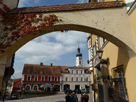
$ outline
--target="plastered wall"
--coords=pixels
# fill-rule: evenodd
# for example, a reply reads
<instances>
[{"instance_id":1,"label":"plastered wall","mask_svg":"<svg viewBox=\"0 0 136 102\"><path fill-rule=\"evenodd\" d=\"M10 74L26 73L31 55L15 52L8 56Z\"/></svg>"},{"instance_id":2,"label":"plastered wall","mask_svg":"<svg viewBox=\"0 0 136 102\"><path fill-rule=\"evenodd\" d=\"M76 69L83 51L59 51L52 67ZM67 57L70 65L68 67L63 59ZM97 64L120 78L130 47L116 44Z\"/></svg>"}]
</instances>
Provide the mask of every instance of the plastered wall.
<instances>
[{"instance_id":1,"label":"plastered wall","mask_svg":"<svg viewBox=\"0 0 136 102\"><path fill-rule=\"evenodd\" d=\"M110 42L104 47L103 52L104 50L103 54L103 58L107 59L108 57L109 59L109 74L112 75L111 70L111 69L123 64L124 66L124 70L123 68L125 78L126 80L126 85L129 101L130 102L136 102L136 96L135 98L136 92L136 87L135 89L136 83L136 67L135 69L136 65L136 57L129 59L122 50L121 50L116 46Z\"/></svg>"}]
</instances>

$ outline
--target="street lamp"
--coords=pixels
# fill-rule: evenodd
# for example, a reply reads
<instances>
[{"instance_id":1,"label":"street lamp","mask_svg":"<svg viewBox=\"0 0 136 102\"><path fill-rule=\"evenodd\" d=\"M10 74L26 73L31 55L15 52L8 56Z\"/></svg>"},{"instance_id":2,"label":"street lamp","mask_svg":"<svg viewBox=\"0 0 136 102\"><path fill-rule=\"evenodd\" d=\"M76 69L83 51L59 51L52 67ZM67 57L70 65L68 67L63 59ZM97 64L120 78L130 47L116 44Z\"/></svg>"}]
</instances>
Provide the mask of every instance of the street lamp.
<instances>
[{"instance_id":1,"label":"street lamp","mask_svg":"<svg viewBox=\"0 0 136 102\"><path fill-rule=\"evenodd\" d=\"M96 53L99 58L100 59L101 59L103 54L103 50L98 50Z\"/></svg>"}]
</instances>

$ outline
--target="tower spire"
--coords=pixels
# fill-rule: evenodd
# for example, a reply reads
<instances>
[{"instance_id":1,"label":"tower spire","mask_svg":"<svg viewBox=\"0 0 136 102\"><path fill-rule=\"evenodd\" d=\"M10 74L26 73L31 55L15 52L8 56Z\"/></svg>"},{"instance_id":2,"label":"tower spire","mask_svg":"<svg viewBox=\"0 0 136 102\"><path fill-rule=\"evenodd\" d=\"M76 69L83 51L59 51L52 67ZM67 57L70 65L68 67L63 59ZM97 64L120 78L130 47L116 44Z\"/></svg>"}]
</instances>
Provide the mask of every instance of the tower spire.
<instances>
[{"instance_id":1,"label":"tower spire","mask_svg":"<svg viewBox=\"0 0 136 102\"><path fill-rule=\"evenodd\" d=\"M78 43L78 45L76 57L76 66L82 66L82 53L80 53L80 48Z\"/></svg>"}]
</instances>

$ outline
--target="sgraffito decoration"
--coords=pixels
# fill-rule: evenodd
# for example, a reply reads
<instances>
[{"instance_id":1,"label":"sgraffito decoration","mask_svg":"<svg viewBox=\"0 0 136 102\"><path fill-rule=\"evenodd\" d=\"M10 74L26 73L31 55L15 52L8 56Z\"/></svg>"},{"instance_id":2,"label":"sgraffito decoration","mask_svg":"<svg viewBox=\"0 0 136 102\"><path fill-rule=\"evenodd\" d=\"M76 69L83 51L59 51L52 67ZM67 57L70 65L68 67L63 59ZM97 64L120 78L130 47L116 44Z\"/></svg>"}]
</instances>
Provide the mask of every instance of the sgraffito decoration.
<instances>
[{"instance_id":1,"label":"sgraffito decoration","mask_svg":"<svg viewBox=\"0 0 136 102\"><path fill-rule=\"evenodd\" d=\"M20 11L18 12L20 13L10 13L10 8L1 1L0 4L4 5L3 6L3 10L1 7L0 10L0 22L1 26L0 39L0 53L6 52L4 51L16 41L25 36L31 33L32 32L38 31L39 29L40 33L42 33L41 28L44 27L48 28L53 26L55 23L63 21L61 20L63 19L58 19L58 17L54 14L53 14L46 16L41 15L43 14L38 14L38 11L35 12L37 13L29 13L25 14ZM62 32L64 31L60 30L58 30ZM47 30L43 31L46 32L46 31ZM35 34L34 32L33 34Z\"/></svg>"}]
</instances>

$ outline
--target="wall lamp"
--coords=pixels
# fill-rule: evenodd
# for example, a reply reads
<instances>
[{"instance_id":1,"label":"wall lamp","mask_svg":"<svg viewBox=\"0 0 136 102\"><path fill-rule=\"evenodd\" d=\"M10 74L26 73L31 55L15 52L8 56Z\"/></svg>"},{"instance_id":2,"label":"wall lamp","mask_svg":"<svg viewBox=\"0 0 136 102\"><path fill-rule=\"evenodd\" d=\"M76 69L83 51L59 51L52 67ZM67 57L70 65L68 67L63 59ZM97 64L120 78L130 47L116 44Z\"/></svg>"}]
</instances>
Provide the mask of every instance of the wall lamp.
<instances>
[{"instance_id":1,"label":"wall lamp","mask_svg":"<svg viewBox=\"0 0 136 102\"><path fill-rule=\"evenodd\" d=\"M98 50L96 53L99 58L100 59L101 59L103 54L103 50Z\"/></svg>"}]
</instances>

